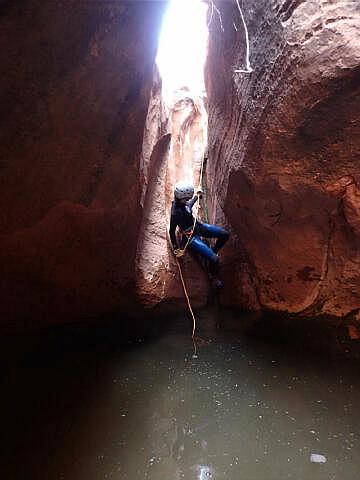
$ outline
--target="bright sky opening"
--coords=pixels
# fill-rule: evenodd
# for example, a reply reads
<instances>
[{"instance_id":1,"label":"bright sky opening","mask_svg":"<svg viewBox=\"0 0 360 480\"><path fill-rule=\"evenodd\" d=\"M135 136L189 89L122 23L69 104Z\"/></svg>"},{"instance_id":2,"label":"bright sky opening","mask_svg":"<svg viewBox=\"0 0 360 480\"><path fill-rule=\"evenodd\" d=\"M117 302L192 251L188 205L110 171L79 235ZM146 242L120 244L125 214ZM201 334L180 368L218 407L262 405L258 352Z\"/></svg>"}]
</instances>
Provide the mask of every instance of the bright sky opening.
<instances>
[{"instance_id":1,"label":"bright sky opening","mask_svg":"<svg viewBox=\"0 0 360 480\"><path fill-rule=\"evenodd\" d=\"M189 87L190 91L196 94L204 93L205 89L204 80L204 64L206 59L207 49L208 32L206 20L207 5L200 0L172 0L165 15L159 41L159 47L156 61L158 65L163 82L163 92L165 97L171 97L173 92L179 88L185 86Z\"/></svg>"}]
</instances>

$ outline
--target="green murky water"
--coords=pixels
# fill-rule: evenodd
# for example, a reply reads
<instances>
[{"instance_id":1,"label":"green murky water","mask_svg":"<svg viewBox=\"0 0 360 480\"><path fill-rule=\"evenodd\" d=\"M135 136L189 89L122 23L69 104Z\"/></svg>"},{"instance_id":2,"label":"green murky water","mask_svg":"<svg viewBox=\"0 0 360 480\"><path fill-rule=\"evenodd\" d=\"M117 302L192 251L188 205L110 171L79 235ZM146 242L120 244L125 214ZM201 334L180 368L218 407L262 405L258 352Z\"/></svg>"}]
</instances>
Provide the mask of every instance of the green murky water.
<instances>
[{"instance_id":1,"label":"green murky water","mask_svg":"<svg viewBox=\"0 0 360 480\"><path fill-rule=\"evenodd\" d=\"M354 480L359 478L360 464L360 382L357 365L327 357L315 357L300 351L284 351L281 346L269 345L231 333L212 335L212 341L199 345L198 358L194 359L191 338L185 334L169 333L157 339L129 343L124 350L113 337L110 342L94 337L86 342L54 342L7 356L3 363L1 411L2 417L2 479L69 479L73 480L128 479L170 480L185 479L216 480L328 479Z\"/></svg>"}]
</instances>

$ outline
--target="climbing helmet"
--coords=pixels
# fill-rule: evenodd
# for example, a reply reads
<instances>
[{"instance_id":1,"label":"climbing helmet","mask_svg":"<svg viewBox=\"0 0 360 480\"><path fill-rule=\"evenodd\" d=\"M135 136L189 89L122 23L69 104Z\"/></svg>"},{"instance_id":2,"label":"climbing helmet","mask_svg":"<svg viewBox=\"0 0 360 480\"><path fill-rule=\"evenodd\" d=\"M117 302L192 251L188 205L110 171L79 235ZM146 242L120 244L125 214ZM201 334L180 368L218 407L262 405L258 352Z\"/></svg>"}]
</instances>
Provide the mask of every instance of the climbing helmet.
<instances>
[{"instance_id":1,"label":"climbing helmet","mask_svg":"<svg viewBox=\"0 0 360 480\"><path fill-rule=\"evenodd\" d=\"M188 199L192 198L194 194L194 188L192 184L188 182L180 182L175 185L174 193L175 197L175 198L179 200Z\"/></svg>"}]
</instances>

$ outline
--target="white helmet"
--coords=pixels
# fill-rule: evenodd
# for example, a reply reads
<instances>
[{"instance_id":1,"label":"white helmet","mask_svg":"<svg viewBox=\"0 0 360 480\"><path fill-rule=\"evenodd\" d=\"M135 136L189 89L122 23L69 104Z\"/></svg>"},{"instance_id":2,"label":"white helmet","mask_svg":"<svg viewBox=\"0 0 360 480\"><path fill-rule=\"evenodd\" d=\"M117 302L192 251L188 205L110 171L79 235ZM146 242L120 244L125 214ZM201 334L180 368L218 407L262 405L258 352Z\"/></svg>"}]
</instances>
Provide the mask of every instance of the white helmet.
<instances>
[{"instance_id":1,"label":"white helmet","mask_svg":"<svg viewBox=\"0 0 360 480\"><path fill-rule=\"evenodd\" d=\"M175 197L175 198L179 200L192 198L194 194L194 188L192 184L188 182L180 182L175 185L174 193Z\"/></svg>"}]
</instances>

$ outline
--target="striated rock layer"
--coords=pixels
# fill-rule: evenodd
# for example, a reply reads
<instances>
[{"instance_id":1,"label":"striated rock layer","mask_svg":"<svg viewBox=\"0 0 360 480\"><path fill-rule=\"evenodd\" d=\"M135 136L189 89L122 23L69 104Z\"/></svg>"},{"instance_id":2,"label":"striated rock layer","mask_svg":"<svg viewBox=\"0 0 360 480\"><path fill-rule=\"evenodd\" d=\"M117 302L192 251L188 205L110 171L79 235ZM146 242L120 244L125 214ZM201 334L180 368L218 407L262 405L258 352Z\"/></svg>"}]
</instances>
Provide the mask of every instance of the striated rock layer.
<instances>
[{"instance_id":1,"label":"striated rock layer","mask_svg":"<svg viewBox=\"0 0 360 480\"><path fill-rule=\"evenodd\" d=\"M250 39L250 60L254 71L250 74L233 72L245 68L245 34L236 2L216 2L210 21L209 58L207 68L207 84L209 103L209 159L207 180L210 187L212 220L223 221L225 217L233 230L235 241L225 249L224 273L228 287L223 296L223 303L253 309L269 309L306 315L325 314L340 316L358 312L360 305L360 7L358 1L301 0L297 1L265 0L249 0L242 3Z\"/></svg>"},{"instance_id":2,"label":"striated rock layer","mask_svg":"<svg viewBox=\"0 0 360 480\"><path fill-rule=\"evenodd\" d=\"M154 1L79 1L28 0L1 3L0 12L1 63L0 96L2 126L0 132L0 262L1 266L0 295L0 328L5 329L27 328L118 311L135 312L135 257L142 213L139 167L143 135L153 77L153 69L159 30L166 3Z\"/></svg>"}]
</instances>

